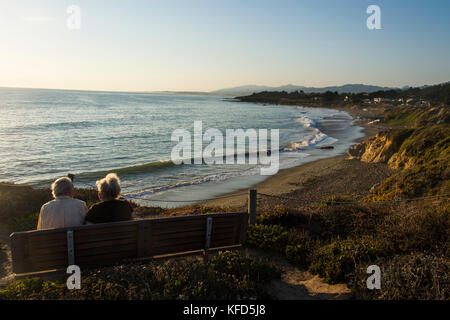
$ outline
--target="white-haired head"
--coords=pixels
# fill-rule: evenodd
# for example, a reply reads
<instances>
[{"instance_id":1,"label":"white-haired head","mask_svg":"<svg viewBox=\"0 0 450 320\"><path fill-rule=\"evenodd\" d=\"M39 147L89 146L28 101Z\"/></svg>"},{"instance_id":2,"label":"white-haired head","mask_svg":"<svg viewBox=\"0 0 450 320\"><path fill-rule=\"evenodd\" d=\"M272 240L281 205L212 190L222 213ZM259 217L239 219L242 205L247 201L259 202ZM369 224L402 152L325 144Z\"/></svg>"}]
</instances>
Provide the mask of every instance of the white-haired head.
<instances>
[{"instance_id":1,"label":"white-haired head","mask_svg":"<svg viewBox=\"0 0 450 320\"><path fill-rule=\"evenodd\" d=\"M99 194L102 200L117 199L120 195L121 190L119 177L114 173L110 173L106 175L106 177L96 182Z\"/></svg>"},{"instance_id":2,"label":"white-haired head","mask_svg":"<svg viewBox=\"0 0 450 320\"><path fill-rule=\"evenodd\" d=\"M69 178L65 177L63 177L54 181L51 187L52 194L54 198L62 196L72 196L73 194L74 187L72 182Z\"/></svg>"}]
</instances>

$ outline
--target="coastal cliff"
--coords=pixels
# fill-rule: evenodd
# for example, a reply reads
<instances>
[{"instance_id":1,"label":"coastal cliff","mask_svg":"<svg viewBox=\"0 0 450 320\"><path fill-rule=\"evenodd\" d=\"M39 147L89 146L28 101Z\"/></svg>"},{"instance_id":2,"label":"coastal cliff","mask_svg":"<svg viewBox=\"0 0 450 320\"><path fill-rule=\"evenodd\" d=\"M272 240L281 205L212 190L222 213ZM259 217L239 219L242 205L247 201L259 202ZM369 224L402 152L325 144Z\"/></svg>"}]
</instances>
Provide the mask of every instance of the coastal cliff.
<instances>
[{"instance_id":1,"label":"coastal cliff","mask_svg":"<svg viewBox=\"0 0 450 320\"><path fill-rule=\"evenodd\" d=\"M397 116L392 112L385 116L386 122L398 122L400 117L406 118L402 123L409 128L395 129L378 133L375 137L369 138L360 143L353 146L346 152L351 159L356 159L370 163L388 163L392 169L397 169L401 168L405 169L410 168L417 164L431 160L444 158L447 154L449 135L449 111L445 108L435 108L425 111L416 110L405 114L403 110L397 112Z\"/></svg>"},{"instance_id":2,"label":"coastal cliff","mask_svg":"<svg viewBox=\"0 0 450 320\"><path fill-rule=\"evenodd\" d=\"M449 114L448 108L443 108L396 110L385 115L385 122L402 128L381 132L374 137L368 139L350 148L347 152L350 158L369 163L387 163L392 170L396 168L397 172L381 184L375 192L374 199L390 199L398 197L409 197L442 194L447 194L450 190L450 170L448 166L450 155L450 137Z\"/></svg>"},{"instance_id":3,"label":"coastal cliff","mask_svg":"<svg viewBox=\"0 0 450 320\"><path fill-rule=\"evenodd\" d=\"M402 164L408 163L408 167L410 162L404 154L400 155L398 152L404 140L411 136L412 130L404 129L406 130L397 130L392 132L386 131L378 133L375 137L370 138L358 144L351 147L347 152L351 159L357 159L369 163L380 163L378 162L388 163L391 168L396 169Z\"/></svg>"}]
</instances>

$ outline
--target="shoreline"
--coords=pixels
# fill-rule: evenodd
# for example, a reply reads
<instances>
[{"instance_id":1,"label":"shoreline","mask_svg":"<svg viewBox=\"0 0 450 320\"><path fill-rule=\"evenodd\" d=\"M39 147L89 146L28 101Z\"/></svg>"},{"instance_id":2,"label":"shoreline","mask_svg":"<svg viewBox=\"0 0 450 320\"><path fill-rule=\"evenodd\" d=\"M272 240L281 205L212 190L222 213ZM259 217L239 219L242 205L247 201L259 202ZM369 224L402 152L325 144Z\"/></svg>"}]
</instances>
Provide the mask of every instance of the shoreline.
<instances>
[{"instance_id":1,"label":"shoreline","mask_svg":"<svg viewBox=\"0 0 450 320\"><path fill-rule=\"evenodd\" d=\"M303 183L307 180L309 184L312 178L327 175L331 175L337 178L337 168L344 169L345 165L341 162L347 159L345 153L348 149L342 154L334 155L300 164L296 166L279 170L276 174L256 183L251 189L263 189L265 193L282 195L297 193L299 188L299 181L293 181L289 176L298 176L299 172L304 176ZM354 125L361 127L363 136L354 140L357 143L373 136L380 131L387 128L382 123L368 124L379 117L382 112L377 108L371 108L372 110L355 105L351 107L339 106L330 106L316 105L312 106L306 105L285 105L293 107L307 107L312 108L317 107L342 111L348 113L353 119ZM198 206L231 207L233 208L246 206L247 202L247 193L248 187L242 187L233 191L215 196L209 200L198 202L194 204L189 204L173 207L157 206L168 209L177 209L194 207ZM352 166L361 166L360 162L355 160ZM147 203L140 204L138 200L139 206L148 207ZM373 179L373 184L379 183L378 179ZM233 198L221 199L223 197L232 197ZM384 173L380 176L387 177ZM338 192L340 195L344 192ZM323 152L328 152L324 149ZM370 168L365 169L370 171ZM238 194L242 195L236 196Z\"/></svg>"},{"instance_id":2,"label":"shoreline","mask_svg":"<svg viewBox=\"0 0 450 320\"><path fill-rule=\"evenodd\" d=\"M255 185L252 189L256 189L260 193L288 196L306 200L325 200L329 197L337 195L349 196L355 198L362 194L367 194L373 186L381 182L393 173L385 163L366 163L353 159L348 159L347 155L343 154L298 165L294 167L283 169L267 179ZM363 128L364 136L354 140L358 143L375 136L379 132L390 128L382 123L368 123L379 118L383 112L378 108L361 108L357 106L350 107L336 106L320 106L326 108L347 112L355 120L354 124ZM207 207L218 207L245 210L247 205L247 193L242 194L248 188L243 188L230 193L224 194L220 197L232 197L227 199L213 199L195 204ZM364 174L365 180L357 179Z\"/></svg>"}]
</instances>

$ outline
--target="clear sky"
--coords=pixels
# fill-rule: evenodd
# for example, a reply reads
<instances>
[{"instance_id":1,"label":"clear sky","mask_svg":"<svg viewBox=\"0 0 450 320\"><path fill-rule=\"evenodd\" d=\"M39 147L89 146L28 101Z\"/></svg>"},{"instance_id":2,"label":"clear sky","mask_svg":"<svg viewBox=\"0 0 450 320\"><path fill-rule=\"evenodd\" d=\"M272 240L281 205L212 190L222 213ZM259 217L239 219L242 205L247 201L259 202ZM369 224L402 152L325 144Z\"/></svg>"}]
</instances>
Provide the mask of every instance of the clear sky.
<instances>
[{"instance_id":1,"label":"clear sky","mask_svg":"<svg viewBox=\"0 0 450 320\"><path fill-rule=\"evenodd\" d=\"M311 86L321 86L360 83L390 86L433 84L450 80L450 0L392 0L277 1L253 0L173 0L169 1L51 0L0 0L0 86L102 90L146 91L159 90L192 90L205 91L247 84L274 85L293 84ZM381 30L369 30L366 26L367 6L376 3L381 9ZM78 5L81 10L81 30L70 30L66 24L69 15L66 11L69 5Z\"/></svg>"}]
</instances>

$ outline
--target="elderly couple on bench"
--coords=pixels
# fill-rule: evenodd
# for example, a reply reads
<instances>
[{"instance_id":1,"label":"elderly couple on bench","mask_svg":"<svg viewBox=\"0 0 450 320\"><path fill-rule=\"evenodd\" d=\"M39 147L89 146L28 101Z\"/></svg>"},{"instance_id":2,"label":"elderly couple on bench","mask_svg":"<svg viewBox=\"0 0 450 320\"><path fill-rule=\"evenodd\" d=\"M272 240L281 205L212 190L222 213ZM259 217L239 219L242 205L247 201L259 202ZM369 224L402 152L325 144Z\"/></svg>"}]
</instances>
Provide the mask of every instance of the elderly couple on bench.
<instances>
[{"instance_id":1,"label":"elderly couple on bench","mask_svg":"<svg viewBox=\"0 0 450 320\"><path fill-rule=\"evenodd\" d=\"M125 200L119 200L121 190L119 177L115 174L111 173L104 178L96 182L98 190L99 203L95 204L88 210L85 202L74 198L74 187L72 181L68 178L59 178L51 185L52 194L55 199L45 204L41 207L37 229L50 229L79 226L81 225L131 220L133 217L133 210L130 204Z\"/></svg>"}]
</instances>

